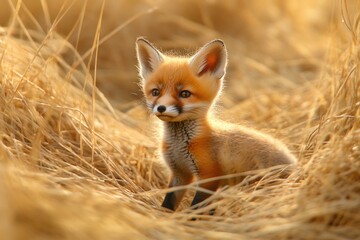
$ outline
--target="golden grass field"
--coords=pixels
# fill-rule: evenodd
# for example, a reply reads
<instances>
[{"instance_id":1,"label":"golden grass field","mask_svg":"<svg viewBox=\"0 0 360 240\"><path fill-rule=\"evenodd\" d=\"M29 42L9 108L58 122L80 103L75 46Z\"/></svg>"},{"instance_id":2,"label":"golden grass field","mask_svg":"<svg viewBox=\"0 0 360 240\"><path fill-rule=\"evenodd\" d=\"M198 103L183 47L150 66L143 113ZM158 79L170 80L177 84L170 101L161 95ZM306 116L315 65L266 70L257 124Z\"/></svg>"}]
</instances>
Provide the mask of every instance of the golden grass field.
<instances>
[{"instance_id":1,"label":"golden grass field","mask_svg":"<svg viewBox=\"0 0 360 240\"><path fill-rule=\"evenodd\" d=\"M305 0L239 1L201 0L167 1L163 0L51 1L0 0L0 235L0 239L308 239L360 239L360 2L356 0ZM298 168L286 179L280 179L275 171L267 170L249 173L249 178L261 176L261 180L250 185L246 180L235 186L223 189L212 196L211 207L217 207L214 217L204 214L195 221L189 221L190 217L207 209L188 210L191 194L185 199L177 212L170 213L159 207L166 191L168 170L157 154L157 120L147 116L138 87L134 40L139 36L145 36L162 50L187 55L214 38L222 38L228 47L229 59L226 86L217 110L219 118L253 127L268 133L284 141L299 159Z\"/></svg>"}]
</instances>

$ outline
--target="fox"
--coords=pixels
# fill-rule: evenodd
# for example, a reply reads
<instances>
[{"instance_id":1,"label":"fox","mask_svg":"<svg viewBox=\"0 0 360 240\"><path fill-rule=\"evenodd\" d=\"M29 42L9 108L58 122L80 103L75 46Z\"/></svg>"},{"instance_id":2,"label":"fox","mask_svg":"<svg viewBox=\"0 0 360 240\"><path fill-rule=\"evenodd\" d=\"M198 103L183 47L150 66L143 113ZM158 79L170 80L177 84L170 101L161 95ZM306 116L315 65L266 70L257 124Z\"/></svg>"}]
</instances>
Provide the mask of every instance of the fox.
<instances>
[{"instance_id":1,"label":"fox","mask_svg":"<svg viewBox=\"0 0 360 240\"><path fill-rule=\"evenodd\" d=\"M170 169L171 175L168 186L170 188L188 185L197 179L200 183L191 203L191 208L196 209L226 182L221 180L221 176L242 173L253 170L262 169L280 165L293 165L297 163L297 159L281 141L254 129L213 119L210 114L222 91L227 64L227 51L224 43L221 39L216 39L206 44L190 57L184 56L175 56L164 54L142 36L136 39L136 51L140 83L147 107L152 114L163 122L163 134L160 149L161 155ZM167 192L161 206L172 211L177 209L186 191L186 187ZM215 178L210 181L201 181L209 178Z\"/></svg>"}]
</instances>

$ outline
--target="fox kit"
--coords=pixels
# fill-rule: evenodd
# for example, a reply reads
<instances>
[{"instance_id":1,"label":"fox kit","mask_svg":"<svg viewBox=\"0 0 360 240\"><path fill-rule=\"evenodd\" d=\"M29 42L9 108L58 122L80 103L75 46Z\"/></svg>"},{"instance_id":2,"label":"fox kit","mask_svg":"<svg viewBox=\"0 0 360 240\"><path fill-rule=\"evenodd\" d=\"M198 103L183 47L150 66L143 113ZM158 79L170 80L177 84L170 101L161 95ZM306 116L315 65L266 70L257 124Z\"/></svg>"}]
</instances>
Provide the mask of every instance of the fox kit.
<instances>
[{"instance_id":1,"label":"fox kit","mask_svg":"<svg viewBox=\"0 0 360 240\"><path fill-rule=\"evenodd\" d=\"M212 41L205 45L195 54L189 58L181 57L171 57L163 54L144 38L138 38L136 42L137 55L142 88L148 107L153 114L163 121L164 133L161 149L163 156L172 172L169 187L182 186L190 183L195 179L200 180L224 175L237 173L279 165L296 163L296 159L282 143L262 133L244 127L216 121L212 122L208 117L209 111L219 95L221 91L227 63L227 52L223 41L219 40ZM167 193L162 204L163 207L173 210L177 208L186 190L182 189ZM214 192L221 186L222 181L214 180L200 184L200 187ZM211 195L207 192L197 191L191 204L193 206L203 201Z\"/></svg>"}]
</instances>

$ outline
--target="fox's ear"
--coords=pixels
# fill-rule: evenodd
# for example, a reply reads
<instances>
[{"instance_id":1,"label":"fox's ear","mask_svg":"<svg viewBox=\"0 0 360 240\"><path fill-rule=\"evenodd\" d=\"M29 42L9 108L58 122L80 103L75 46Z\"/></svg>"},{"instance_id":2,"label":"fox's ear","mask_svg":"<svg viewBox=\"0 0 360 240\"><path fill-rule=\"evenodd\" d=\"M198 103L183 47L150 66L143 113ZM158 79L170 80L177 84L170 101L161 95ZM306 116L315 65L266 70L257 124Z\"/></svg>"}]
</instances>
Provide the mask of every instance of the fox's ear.
<instances>
[{"instance_id":1,"label":"fox's ear","mask_svg":"<svg viewBox=\"0 0 360 240\"><path fill-rule=\"evenodd\" d=\"M225 75L227 60L227 53L225 45L222 40L213 40L204 46L191 58L189 63L191 68L195 73L199 77L205 74L209 74L217 79L221 79Z\"/></svg>"},{"instance_id":2,"label":"fox's ear","mask_svg":"<svg viewBox=\"0 0 360 240\"><path fill-rule=\"evenodd\" d=\"M163 61L163 56L160 51L157 50L150 42L145 39L141 37L139 37L136 41L136 47L137 57L139 65L139 69L141 77L145 78L157 68Z\"/></svg>"}]
</instances>

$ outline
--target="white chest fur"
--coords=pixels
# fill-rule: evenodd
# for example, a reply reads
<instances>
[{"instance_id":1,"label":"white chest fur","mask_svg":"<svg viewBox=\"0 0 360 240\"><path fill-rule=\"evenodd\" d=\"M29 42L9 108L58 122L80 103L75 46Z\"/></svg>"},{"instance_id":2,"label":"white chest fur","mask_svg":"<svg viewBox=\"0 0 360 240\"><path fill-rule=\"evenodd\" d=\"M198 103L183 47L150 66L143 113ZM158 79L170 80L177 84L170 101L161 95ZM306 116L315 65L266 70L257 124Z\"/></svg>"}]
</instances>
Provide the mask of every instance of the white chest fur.
<instances>
[{"instance_id":1,"label":"white chest fur","mask_svg":"<svg viewBox=\"0 0 360 240\"><path fill-rule=\"evenodd\" d=\"M196 121L188 120L187 121L177 122L166 122L165 125L164 140L168 147L166 152L163 152L163 155L169 166L175 174L178 172L192 174L198 174L198 169L195 158L189 149L191 145L192 140L196 134L199 127Z\"/></svg>"}]
</instances>

